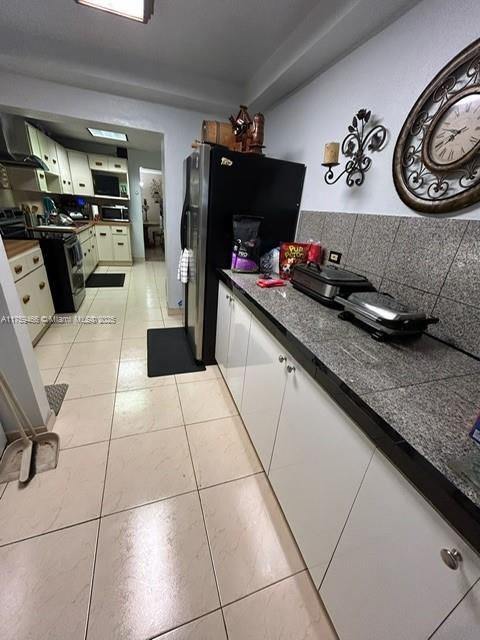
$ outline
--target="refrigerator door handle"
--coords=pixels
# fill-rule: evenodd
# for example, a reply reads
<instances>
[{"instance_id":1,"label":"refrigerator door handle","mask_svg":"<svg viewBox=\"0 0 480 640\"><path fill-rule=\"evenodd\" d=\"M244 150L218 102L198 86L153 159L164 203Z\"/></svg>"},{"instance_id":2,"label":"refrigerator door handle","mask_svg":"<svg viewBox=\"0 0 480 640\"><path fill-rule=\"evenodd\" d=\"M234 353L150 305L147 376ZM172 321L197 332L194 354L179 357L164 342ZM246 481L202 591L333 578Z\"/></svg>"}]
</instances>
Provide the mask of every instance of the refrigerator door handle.
<instances>
[{"instance_id":1,"label":"refrigerator door handle","mask_svg":"<svg viewBox=\"0 0 480 640\"><path fill-rule=\"evenodd\" d=\"M182 251L188 247L186 247L187 239L187 216L189 209L188 193L185 197L184 205L183 206L181 218L180 232L180 236L181 247Z\"/></svg>"}]
</instances>

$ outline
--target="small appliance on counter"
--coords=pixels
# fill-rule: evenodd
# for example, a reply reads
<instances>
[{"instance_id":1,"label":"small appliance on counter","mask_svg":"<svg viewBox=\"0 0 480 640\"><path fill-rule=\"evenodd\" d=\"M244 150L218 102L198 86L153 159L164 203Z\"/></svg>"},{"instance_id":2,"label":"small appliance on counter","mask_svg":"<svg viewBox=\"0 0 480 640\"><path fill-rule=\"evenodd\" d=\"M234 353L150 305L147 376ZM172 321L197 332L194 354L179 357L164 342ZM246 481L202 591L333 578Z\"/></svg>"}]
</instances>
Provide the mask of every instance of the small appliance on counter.
<instances>
[{"instance_id":1,"label":"small appliance on counter","mask_svg":"<svg viewBox=\"0 0 480 640\"><path fill-rule=\"evenodd\" d=\"M101 219L107 221L129 221L129 210L127 206L121 205L101 205L100 208L101 215Z\"/></svg>"},{"instance_id":2,"label":"small appliance on counter","mask_svg":"<svg viewBox=\"0 0 480 640\"><path fill-rule=\"evenodd\" d=\"M428 316L423 312L412 309L386 293L370 292L356 292L346 296L338 296L334 299L345 309L339 314L339 318L346 320L357 320L362 324L367 326L373 338L383 340L389 337L414 336L423 333L429 324L438 323L438 318Z\"/></svg>"},{"instance_id":3,"label":"small appliance on counter","mask_svg":"<svg viewBox=\"0 0 480 640\"><path fill-rule=\"evenodd\" d=\"M315 263L297 264L293 271L291 282L294 287L312 298L328 306L340 307L335 296L346 296L354 292L363 291L375 291L375 289L369 280L365 276L349 271L332 266L322 266Z\"/></svg>"}]
</instances>

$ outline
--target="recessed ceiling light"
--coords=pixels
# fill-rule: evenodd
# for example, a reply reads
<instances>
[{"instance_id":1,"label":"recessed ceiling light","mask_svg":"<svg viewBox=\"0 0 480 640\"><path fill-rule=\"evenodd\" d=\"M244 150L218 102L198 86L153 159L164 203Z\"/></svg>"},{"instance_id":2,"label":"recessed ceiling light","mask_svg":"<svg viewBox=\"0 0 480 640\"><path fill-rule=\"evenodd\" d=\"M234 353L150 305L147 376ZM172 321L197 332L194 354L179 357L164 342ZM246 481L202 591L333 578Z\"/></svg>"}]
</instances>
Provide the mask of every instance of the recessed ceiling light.
<instances>
[{"instance_id":1,"label":"recessed ceiling light","mask_svg":"<svg viewBox=\"0 0 480 640\"><path fill-rule=\"evenodd\" d=\"M121 16L141 22L146 23L149 21L153 13L154 0L76 0L77 3Z\"/></svg>"},{"instance_id":2,"label":"recessed ceiling light","mask_svg":"<svg viewBox=\"0 0 480 640\"><path fill-rule=\"evenodd\" d=\"M103 130L94 128L88 128L87 128L91 135L95 137L126 142L128 142L128 137L126 133L107 130Z\"/></svg>"}]
</instances>

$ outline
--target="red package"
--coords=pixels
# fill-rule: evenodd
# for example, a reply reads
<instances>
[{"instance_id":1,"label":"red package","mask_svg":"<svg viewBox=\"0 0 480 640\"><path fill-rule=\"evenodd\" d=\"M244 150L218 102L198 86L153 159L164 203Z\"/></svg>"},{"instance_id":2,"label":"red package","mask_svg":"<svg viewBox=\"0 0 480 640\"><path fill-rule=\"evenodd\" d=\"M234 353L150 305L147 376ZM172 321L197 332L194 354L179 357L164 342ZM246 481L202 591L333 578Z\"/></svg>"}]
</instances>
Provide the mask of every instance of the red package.
<instances>
[{"instance_id":1,"label":"red package","mask_svg":"<svg viewBox=\"0 0 480 640\"><path fill-rule=\"evenodd\" d=\"M270 288L275 287L286 286L286 283L284 281L277 279L259 279L256 284L260 287L263 288Z\"/></svg>"},{"instance_id":2,"label":"red package","mask_svg":"<svg viewBox=\"0 0 480 640\"><path fill-rule=\"evenodd\" d=\"M292 242L285 242L281 244L279 261L280 267L280 278L284 280L290 280L292 275L293 268L296 264L307 262L309 249L313 245L304 243Z\"/></svg>"},{"instance_id":3,"label":"red package","mask_svg":"<svg viewBox=\"0 0 480 640\"><path fill-rule=\"evenodd\" d=\"M307 260L308 263L314 262L313 263L321 264L323 255L323 251L321 245L318 243L313 243L309 245Z\"/></svg>"}]
</instances>

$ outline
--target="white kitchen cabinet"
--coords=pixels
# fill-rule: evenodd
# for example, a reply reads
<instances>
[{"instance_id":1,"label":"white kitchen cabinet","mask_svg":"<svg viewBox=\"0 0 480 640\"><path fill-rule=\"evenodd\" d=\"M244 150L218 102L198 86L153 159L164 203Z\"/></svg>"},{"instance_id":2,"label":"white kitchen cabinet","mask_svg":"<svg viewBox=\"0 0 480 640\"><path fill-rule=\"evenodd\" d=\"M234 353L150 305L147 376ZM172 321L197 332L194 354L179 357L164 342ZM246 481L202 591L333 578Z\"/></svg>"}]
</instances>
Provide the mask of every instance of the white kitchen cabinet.
<instances>
[{"instance_id":1,"label":"white kitchen cabinet","mask_svg":"<svg viewBox=\"0 0 480 640\"><path fill-rule=\"evenodd\" d=\"M269 475L270 480L317 588L321 583L373 454L375 447L355 424L309 374L289 357L287 368L288 375Z\"/></svg>"},{"instance_id":2,"label":"white kitchen cabinet","mask_svg":"<svg viewBox=\"0 0 480 640\"><path fill-rule=\"evenodd\" d=\"M81 247L83 256L83 267L85 281L90 276L93 271L95 267L94 262L94 258L92 250L90 238L88 237L81 243Z\"/></svg>"},{"instance_id":3,"label":"white kitchen cabinet","mask_svg":"<svg viewBox=\"0 0 480 640\"><path fill-rule=\"evenodd\" d=\"M17 167L8 167L7 171L11 188L15 191L29 191L46 193L50 192L45 172L41 169L37 169Z\"/></svg>"},{"instance_id":4,"label":"white kitchen cabinet","mask_svg":"<svg viewBox=\"0 0 480 640\"><path fill-rule=\"evenodd\" d=\"M41 154L41 158L48 168L46 172L59 176L59 164L57 156L56 143L49 137L41 131L37 129L37 136Z\"/></svg>"},{"instance_id":5,"label":"white kitchen cabinet","mask_svg":"<svg viewBox=\"0 0 480 640\"><path fill-rule=\"evenodd\" d=\"M215 353L215 357L220 370L224 378L226 378L230 329L231 309L232 307L231 302L233 298L229 289L221 282L219 284L217 310L216 346Z\"/></svg>"},{"instance_id":6,"label":"white kitchen cabinet","mask_svg":"<svg viewBox=\"0 0 480 640\"><path fill-rule=\"evenodd\" d=\"M73 191L74 195L92 196L94 195L93 181L87 154L80 152L71 150L67 150L73 186Z\"/></svg>"},{"instance_id":7,"label":"white kitchen cabinet","mask_svg":"<svg viewBox=\"0 0 480 640\"><path fill-rule=\"evenodd\" d=\"M92 256L92 267L93 265L92 271L94 271L98 264L99 260L98 255L97 244L95 234L93 229L91 229L90 243Z\"/></svg>"},{"instance_id":8,"label":"white kitchen cabinet","mask_svg":"<svg viewBox=\"0 0 480 640\"><path fill-rule=\"evenodd\" d=\"M238 408L241 408L246 362L250 329L251 315L249 311L234 297L231 303L231 312L227 363L225 379L235 402Z\"/></svg>"},{"instance_id":9,"label":"white kitchen cabinet","mask_svg":"<svg viewBox=\"0 0 480 640\"><path fill-rule=\"evenodd\" d=\"M123 158L113 157L108 157L108 172L122 173L127 174L128 172L128 167L127 160Z\"/></svg>"},{"instance_id":10,"label":"white kitchen cabinet","mask_svg":"<svg viewBox=\"0 0 480 640\"><path fill-rule=\"evenodd\" d=\"M28 318L40 316L40 310L37 303L36 288L32 277L27 276L16 282L16 288L20 301L23 315ZM29 322L27 326L32 342L33 342L39 333L42 327L38 324Z\"/></svg>"},{"instance_id":11,"label":"white kitchen cabinet","mask_svg":"<svg viewBox=\"0 0 480 640\"><path fill-rule=\"evenodd\" d=\"M106 155L92 154L88 154L88 160L89 166L91 170L108 171L109 167L110 157Z\"/></svg>"},{"instance_id":12,"label":"white kitchen cabinet","mask_svg":"<svg viewBox=\"0 0 480 640\"><path fill-rule=\"evenodd\" d=\"M119 236L112 235L113 247L113 258L115 262L131 262L131 255L130 244L128 234L124 234Z\"/></svg>"},{"instance_id":13,"label":"white kitchen cabinet","mask_svg":"<svg viewBox=\"0 0 480 640\"><path fill-rule=\"evenodd\" d=\"M69 162L67 150L59 144L56 144L56 149L59 167L59 172L61 192L63 194L73 194L73 188L72 179Z\"/></svg>"},{"instance_id":14,"label":"white kitchen cabinet","mask_svg":"<svg viewBox=\"0 0 480 640\"><path fill-rule=\"evenodd\" d=\"M287 353L282 347L259 322L252 318L245 374L244 388L241 409L241 414L250 437L265 470L269 469L287 377Z\"/></svg>"},{"instance_id":15,"label":"white kitchen cabinet","mask_svg":"<svg viewBox=\"0 0 480 640\"><path fill-rule=\"evenodd\" d=\"M478 640L480 627L480 580L476 584L455 609L432 637L431 640Z\"/></svg>"},{"instance_id":16,"label":"white kitchen cabinet","mask_svg":"<svg viewBox=\"0 0 480 640\"><path fill-rule=\"evenodd\" d=\"M320 594L341 640L427 640L480 576L480 559L378 450L372 460L320 590ZM458 549L463 559L456 571L448 568L440 556L441 549Z\"/></svg>"},{"instance_id":17,"label":"white kitchen cabinet","mask_svg":"<svg viewBox=\"0 0 480 640\"><path fill-rule=\"evenodd\" d=\"M55 312L50 288L48 278L45 267L41 266L33 271L27 278L32 278L33 289L36 300L36 303L40 316L47 317L53 316ZM39 329L43 329L42 325Z\"/></svg>"},{"instance_id":18,"label":"white kitchen cabinet","mask_svg":"<svg viewBox=\"0 0 480 640\"><path fill-rule=\"evenodd\" d=\"M112 238L111 227L107 225L100 225L95 227L95 232L97 244L99 262L112 262L114 259L113 243Z\"/></svg>"},{"instance_id":19,"label":"white kitchen cabinet","mask_svg":"<svg viewBox=\"0 0 480 640\"><path fill-rule=\"evenodd\" d=\"M39 321L26 324L32 340L35 344L48 326L39 320L43 317L51 317L54 313L54 307L46 271L43 262L43 257L40 248L35 248L9 260L11 270L14 275L15 283L24 316L31 317L38 317Z\"/></svg>"},{"instance_id":20,"label":"white kitchen cabinet","mask_svg":"<svg viewBox=\"0 0 480 640\"><path fill-rule=\"evenodd\" d=\"M38 158L42 159L42 152L38 137L38 131L35 127L28 123L25 123L31 153ZM47 183L45 173L43 170L37 169L30 173L30 174L34 180L34 190L38 190L44 192L48 191ZM20 169L23 174L25 181L25 170ZM15 185L14 188L21 189L21 186ZM21 180L21 175L17 177Z\"/></svg>"}]
</instances>

